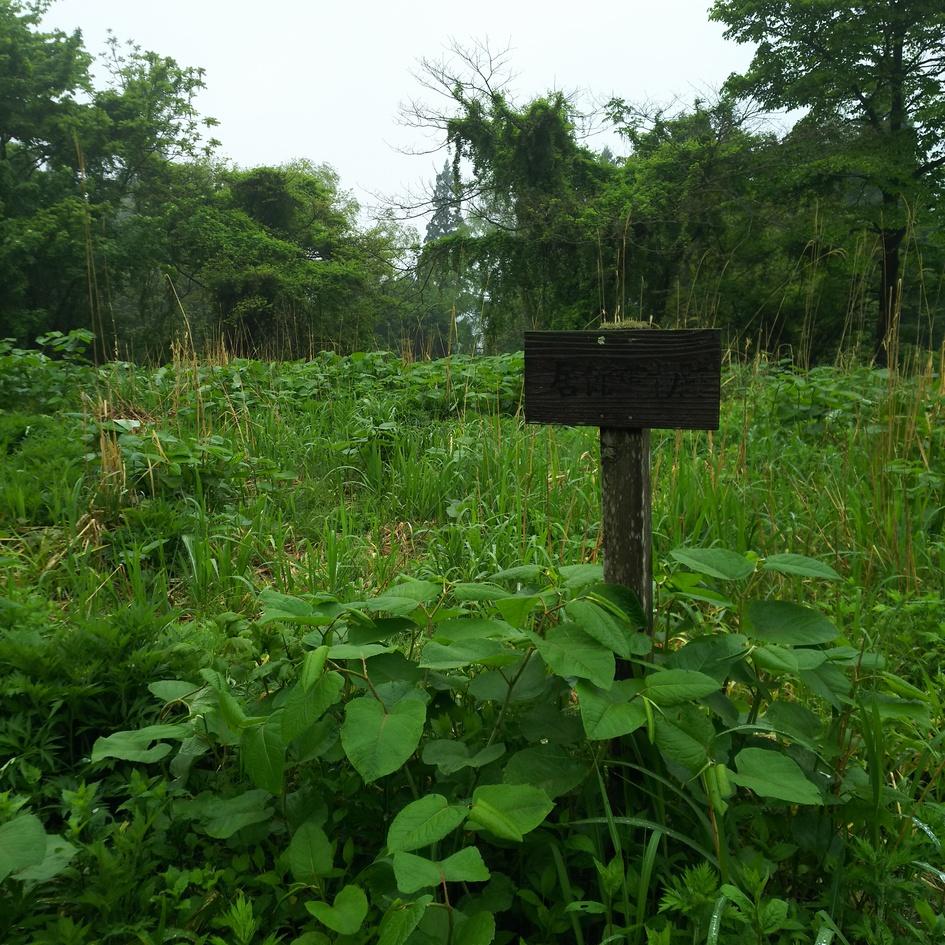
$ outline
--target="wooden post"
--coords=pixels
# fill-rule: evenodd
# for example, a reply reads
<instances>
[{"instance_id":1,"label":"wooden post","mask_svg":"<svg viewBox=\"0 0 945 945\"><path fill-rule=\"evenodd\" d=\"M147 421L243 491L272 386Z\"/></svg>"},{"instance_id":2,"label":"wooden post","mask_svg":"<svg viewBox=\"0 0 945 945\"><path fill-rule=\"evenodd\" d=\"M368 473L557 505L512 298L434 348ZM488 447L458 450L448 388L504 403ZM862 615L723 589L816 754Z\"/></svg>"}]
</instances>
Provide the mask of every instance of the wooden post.
<instances>
[{"instance_id":1,"label":"wooden post","mask_svg":"<svg viewBox=\"0 0 945 945\"><path fill-rule=\"evenodd\" d=\"M592 332L525 332L525 415L527 422L598 426L600 430L604 580L633 590L640 601L647 626L652 627L652 574L649 433L650 428L717 429L719 420L721 361L720 334L715 330L695 330L606 329Z\"/></svg>"},{"instance_id":2,"label":"wooden post","mask_svg":"<svg viewBox=\"0 0 945 945\"><path fill-rule=\"evenodd\" d=\"M652 625L653 598L652 581L652 541L650 475L650 430L600 427L602 521L604 562L604 578L607 583L623 585L633 591L639 599L648 630Z\"/></svg>"}]
</instances>

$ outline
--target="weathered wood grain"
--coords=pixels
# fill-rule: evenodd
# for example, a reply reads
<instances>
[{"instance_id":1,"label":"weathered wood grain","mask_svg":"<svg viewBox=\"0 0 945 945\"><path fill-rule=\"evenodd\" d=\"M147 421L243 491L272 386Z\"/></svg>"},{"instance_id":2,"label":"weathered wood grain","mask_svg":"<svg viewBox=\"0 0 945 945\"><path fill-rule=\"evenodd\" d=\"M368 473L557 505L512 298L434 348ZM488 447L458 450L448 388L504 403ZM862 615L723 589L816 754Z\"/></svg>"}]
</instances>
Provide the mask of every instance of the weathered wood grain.
<instances>
[{"instance_id":1,"label":"weathered wood grain","mask_svg":"<svg viewBox=\"0 0 945 945\"><path fill-rule=\"evenodd\" d=\"M720 333L716 330L681 330L620 329L595 331L525 332L525 419L529 422L634 429L662 428L717 429L719 418L721 359Z\"/></svg>"},{"instance_id":2,"label":"weathered wood grain","mask_svg":"<svg viewBox=\"0 0 945 945\"><path fill-rule=\"evenodd\" d=\"M650 473L650 434L648 430L630 430L606 427L600 430L600 466L601 480L604 578L606 582L625 586L634 591L641 605L648 629L652 623L653 596Z\"/></svg>"}]
</instances>

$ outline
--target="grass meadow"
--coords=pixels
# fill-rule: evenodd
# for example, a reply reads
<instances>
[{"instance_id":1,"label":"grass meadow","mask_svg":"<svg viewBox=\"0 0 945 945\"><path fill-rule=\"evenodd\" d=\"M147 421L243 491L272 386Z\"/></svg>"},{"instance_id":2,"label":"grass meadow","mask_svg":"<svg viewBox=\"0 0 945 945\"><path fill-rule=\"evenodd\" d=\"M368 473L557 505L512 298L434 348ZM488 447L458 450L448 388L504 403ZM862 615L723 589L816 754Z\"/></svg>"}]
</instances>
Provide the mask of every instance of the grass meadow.
<instances>
[{"instance_id":1,"label":"grass meadow","mask_svg":"<svg viewBox=\"0 0 945 945\"><path fill-rule=\"evenodd\" d=\"M652 460L656 625L650 640L635 625L633 602L602 583L597 430L525 425L521 413L522 355L409 363L380 352L280 364L182 353L165 366L89 365L70 353L55 359L5 346L0 352L0 834L3 942L414 943L895 943L940 941L945 927L942 688L945 617L945 382L941 355L924 356L899 373L846 365L797 370L785 362L728 363L723 374L721 428L711 433L654 430ZM614 679L614 656L632 664L631 679Z\"/></svg>"}]
</instances>

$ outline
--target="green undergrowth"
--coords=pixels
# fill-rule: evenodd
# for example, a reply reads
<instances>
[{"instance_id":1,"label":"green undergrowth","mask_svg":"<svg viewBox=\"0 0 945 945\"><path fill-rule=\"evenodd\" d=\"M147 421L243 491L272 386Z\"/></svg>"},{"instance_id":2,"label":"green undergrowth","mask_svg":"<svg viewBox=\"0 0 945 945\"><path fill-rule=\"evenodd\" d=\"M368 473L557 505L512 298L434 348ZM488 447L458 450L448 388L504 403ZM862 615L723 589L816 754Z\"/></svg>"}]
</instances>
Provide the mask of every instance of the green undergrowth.
<instances>
[{"instance_id":1,"label":"green undergrowth","mask_svg":"<svg viewBox=\"0 0 945 945\"><path fill-rule=\"evenodd\" d=\"M795 371L785 364L732 365L724 375L722 425L715 434L653 431L656 626L646 633L633 596L602 581L596 431L526 426L521 419L521 355L412 364L379 352L294 363L178 361L158 369L84 363L77 336L47 336L44 353L0 348L0 894L0 941L19 943L445 943L902 943L939 941L945 931L941 719L945 489L942 379L932 362L901 377L860 368Z\"/></svg>"}]
</instances>

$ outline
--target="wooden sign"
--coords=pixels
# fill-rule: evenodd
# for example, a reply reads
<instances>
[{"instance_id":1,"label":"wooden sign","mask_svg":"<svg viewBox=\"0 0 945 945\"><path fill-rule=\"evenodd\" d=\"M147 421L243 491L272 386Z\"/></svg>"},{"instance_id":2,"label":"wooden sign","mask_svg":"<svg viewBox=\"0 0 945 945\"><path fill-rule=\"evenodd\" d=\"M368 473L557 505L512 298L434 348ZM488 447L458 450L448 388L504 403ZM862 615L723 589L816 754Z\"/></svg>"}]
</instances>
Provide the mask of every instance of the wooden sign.
<instances>
[{"instance_id":1,"label":"wooden sign","mask_svg":"<svg viewBox=\"0 0 945 945\"><path fill-rule=\"evenodd\" d=\"M529 422L635 429L662 428L717 429L719 418L721 359L720 333L716 330L682 330L620 329L616 330L561 332L525 332L525 419Z\"/></svg>"},{"instance_id":2,"label":"wooden sign","mask_svg":"<svg viewBox=\"0 0 945 945\"><path fill-rule=\"evenodd\" d=\"M525 416L526 422L600 426L603 549L605 581L632 589L640 602L647 626L652 620L651 518L649 428L717 429L719 418L721 367L720 333L716 330L684 330L618 329L597 331L525 332ZM620 675L627 675L629 667L622 667Z\"/></svg>"}]
</instances>

